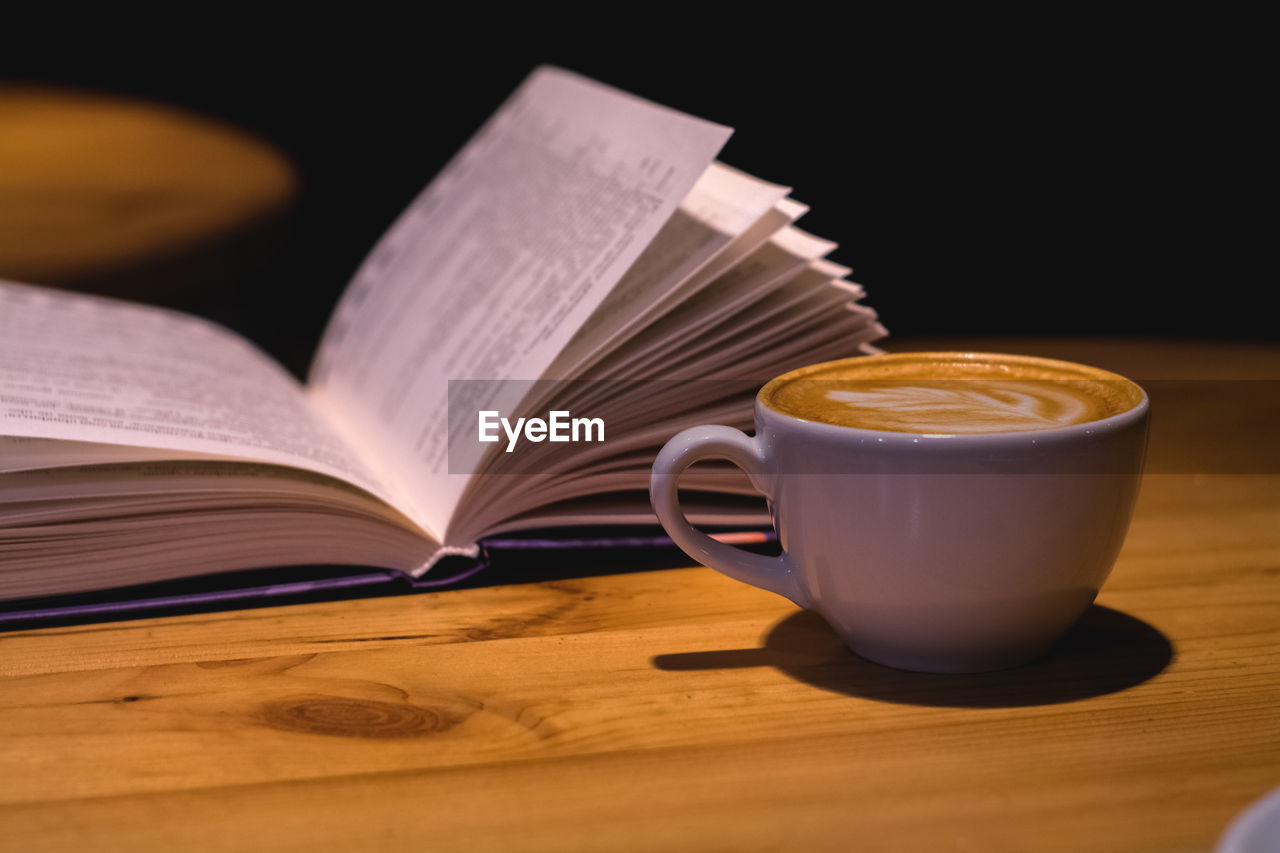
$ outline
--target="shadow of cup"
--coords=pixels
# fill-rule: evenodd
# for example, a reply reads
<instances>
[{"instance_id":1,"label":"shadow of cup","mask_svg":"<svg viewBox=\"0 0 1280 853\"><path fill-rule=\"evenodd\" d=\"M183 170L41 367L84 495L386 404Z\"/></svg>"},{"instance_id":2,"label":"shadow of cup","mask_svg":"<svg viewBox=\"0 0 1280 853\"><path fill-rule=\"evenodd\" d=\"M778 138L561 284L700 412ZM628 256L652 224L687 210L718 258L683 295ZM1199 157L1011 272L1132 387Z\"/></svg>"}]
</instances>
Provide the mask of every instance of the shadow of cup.
<instances>
[{"instance_id":1,"label":"shadow of cup","mask_svg":"<svg viewBox=\"0 0 1280 853\"><path fill-rule=\"evenodd\" d=\"M1095 603L1043 657L1014 669L970 674L937 674L902 671L872 663L849 651L822 618L811 611L799 611L781 620L769 631L761 648L656 655L652 662L660 670L689 671L771 666L800 682L829 691L891 703L945 707L1017 707L1053 704L1113 693L1141 684L1163 671L1174 658L1174 647L1162 633L1142 620Z\"/></svg>"}]
</instances>

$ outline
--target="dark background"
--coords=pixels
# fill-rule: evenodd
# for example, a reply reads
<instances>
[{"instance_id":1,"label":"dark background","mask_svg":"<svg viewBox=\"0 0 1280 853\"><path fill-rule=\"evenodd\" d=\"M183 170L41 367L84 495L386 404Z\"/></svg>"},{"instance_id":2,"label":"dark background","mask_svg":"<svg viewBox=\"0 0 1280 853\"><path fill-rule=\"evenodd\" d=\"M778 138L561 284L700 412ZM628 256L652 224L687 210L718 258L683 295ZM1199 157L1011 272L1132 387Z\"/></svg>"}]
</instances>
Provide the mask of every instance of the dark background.
<instances>
[{"instance_id":1,"label":"dark background","mask_svg":"<svg viewBox=\"0 0 1280 853\"><path fill-rule=\"evenodd\" d=\"M12 30L0 77L141 95L226 120L276 143L298 166L303 190L280 243L249 275L186 307L235 326L301 372L339 293L377 237L528 72L540 62L561 65L654 100L737 128L720 159L753 174L794 187L794 196L812 206L801 227L841 243L832 258L851 267L895 336L1036 334L1276 338L1265 294L1275 276L1243 259L1264 220L1245 213L1269 202L1249 158L1274 99L1252 96L1267 69L1248 20L1039 16L948 12L888 21L861 16L837 20L798 8L776 7L736 23L666 18L647 7L562 19L477 12L420 23L358 11L327 20L78 21L74 33L47 24Z\"/></svg>"}]
</instances>

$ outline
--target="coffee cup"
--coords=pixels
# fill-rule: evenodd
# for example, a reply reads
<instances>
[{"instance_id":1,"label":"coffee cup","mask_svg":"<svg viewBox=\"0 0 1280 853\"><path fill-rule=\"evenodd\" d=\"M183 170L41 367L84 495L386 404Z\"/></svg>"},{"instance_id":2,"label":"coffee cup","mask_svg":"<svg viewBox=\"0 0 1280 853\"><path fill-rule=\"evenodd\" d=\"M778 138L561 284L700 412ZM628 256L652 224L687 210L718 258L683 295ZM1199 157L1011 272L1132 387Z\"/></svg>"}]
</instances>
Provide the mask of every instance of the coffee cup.
<instances>
[{"instance_id":1,"label":"coffee cup","mask_svg":"<svg viewBox=\"0 0 1280 853\"><path fill-rule=\"evenodd\" d=\"M737 579L776 593L822 615L852 651L870 660L901 669L934 672L973 672L1015 667L1044 653L1091 604L1109 573L1124 540L1137 496L1146 448L1149 408L1146 392L1125 377L1085 365L1020 355L946 352L863 356L801 368L768 382L755 398L755 436L721 425L685 429L666 444L653 464L650 499L670 538L695 560ZM782 549L777 557L748 552L717 541L691 526L678 505L677 480L698 459L725 458L745 471L752 486L766 497Z\"/></svg>"}]
</instances>

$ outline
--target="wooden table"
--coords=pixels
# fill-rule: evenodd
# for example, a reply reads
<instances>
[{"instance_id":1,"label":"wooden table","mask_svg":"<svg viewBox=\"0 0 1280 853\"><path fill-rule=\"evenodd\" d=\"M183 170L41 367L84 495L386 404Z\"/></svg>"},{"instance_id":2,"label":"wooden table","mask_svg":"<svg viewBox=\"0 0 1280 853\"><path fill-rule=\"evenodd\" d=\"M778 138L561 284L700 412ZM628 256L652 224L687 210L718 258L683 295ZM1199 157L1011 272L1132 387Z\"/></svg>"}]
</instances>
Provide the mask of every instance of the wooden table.
<instances>
[{"instance_id":1,"label":"wooden table","mask_svg":"<svg viewBox=\"0 0 1280 853\"><path fill-rule=\"evenodd\" d=\"M1208 850L1236 812L1280 782L1280 473L1242 439L1229 441L1237 466L1176 473L1215 414L1195 401L1156 410L1152 465L1125 550L1097 605L1049 658L1019 670L976 676L929 676L879 668L844 651L824 624L783 600L697 567L420 595L0 634L0 847L9 850L332 850L806 849L871 850ZM1034 340L985 342L982 347L1064 355L1149 379L1280 379L1280 349L1263 346ZM1222 473L1254 460L1270 473Z\"/></svg>"}]
</instances>

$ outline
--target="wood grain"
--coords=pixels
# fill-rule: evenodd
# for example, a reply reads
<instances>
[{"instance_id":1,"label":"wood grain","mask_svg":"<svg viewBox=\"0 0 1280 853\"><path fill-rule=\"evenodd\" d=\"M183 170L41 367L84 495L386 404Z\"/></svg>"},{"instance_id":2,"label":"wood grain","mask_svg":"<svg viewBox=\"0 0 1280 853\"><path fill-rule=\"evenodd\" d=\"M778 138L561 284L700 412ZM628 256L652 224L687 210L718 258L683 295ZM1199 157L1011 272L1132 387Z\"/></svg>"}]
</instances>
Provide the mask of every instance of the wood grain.
<instances>
[{"instance_id":1,"label":"wood grain","mask_svg":"<svg viewBox=\"0 0 1280 853\"><path fill-rule=\"evenodd\" d=\"M1280 779L1280 475L1160 474L1146 478L1131 534L1098 604L1048 658L1020 670L975 676L930 676L878 668L843 650L826 625L781 599L699 568L591 577L547 583L17 632L0 635L0 849L430 849L434 850L703 849L1209 850L1232 816ZM1277 350L1256 347L1244 371L1280 366ZM1192 361L1194 345L1173 354Z\"/></svg>"}]
</instances>

